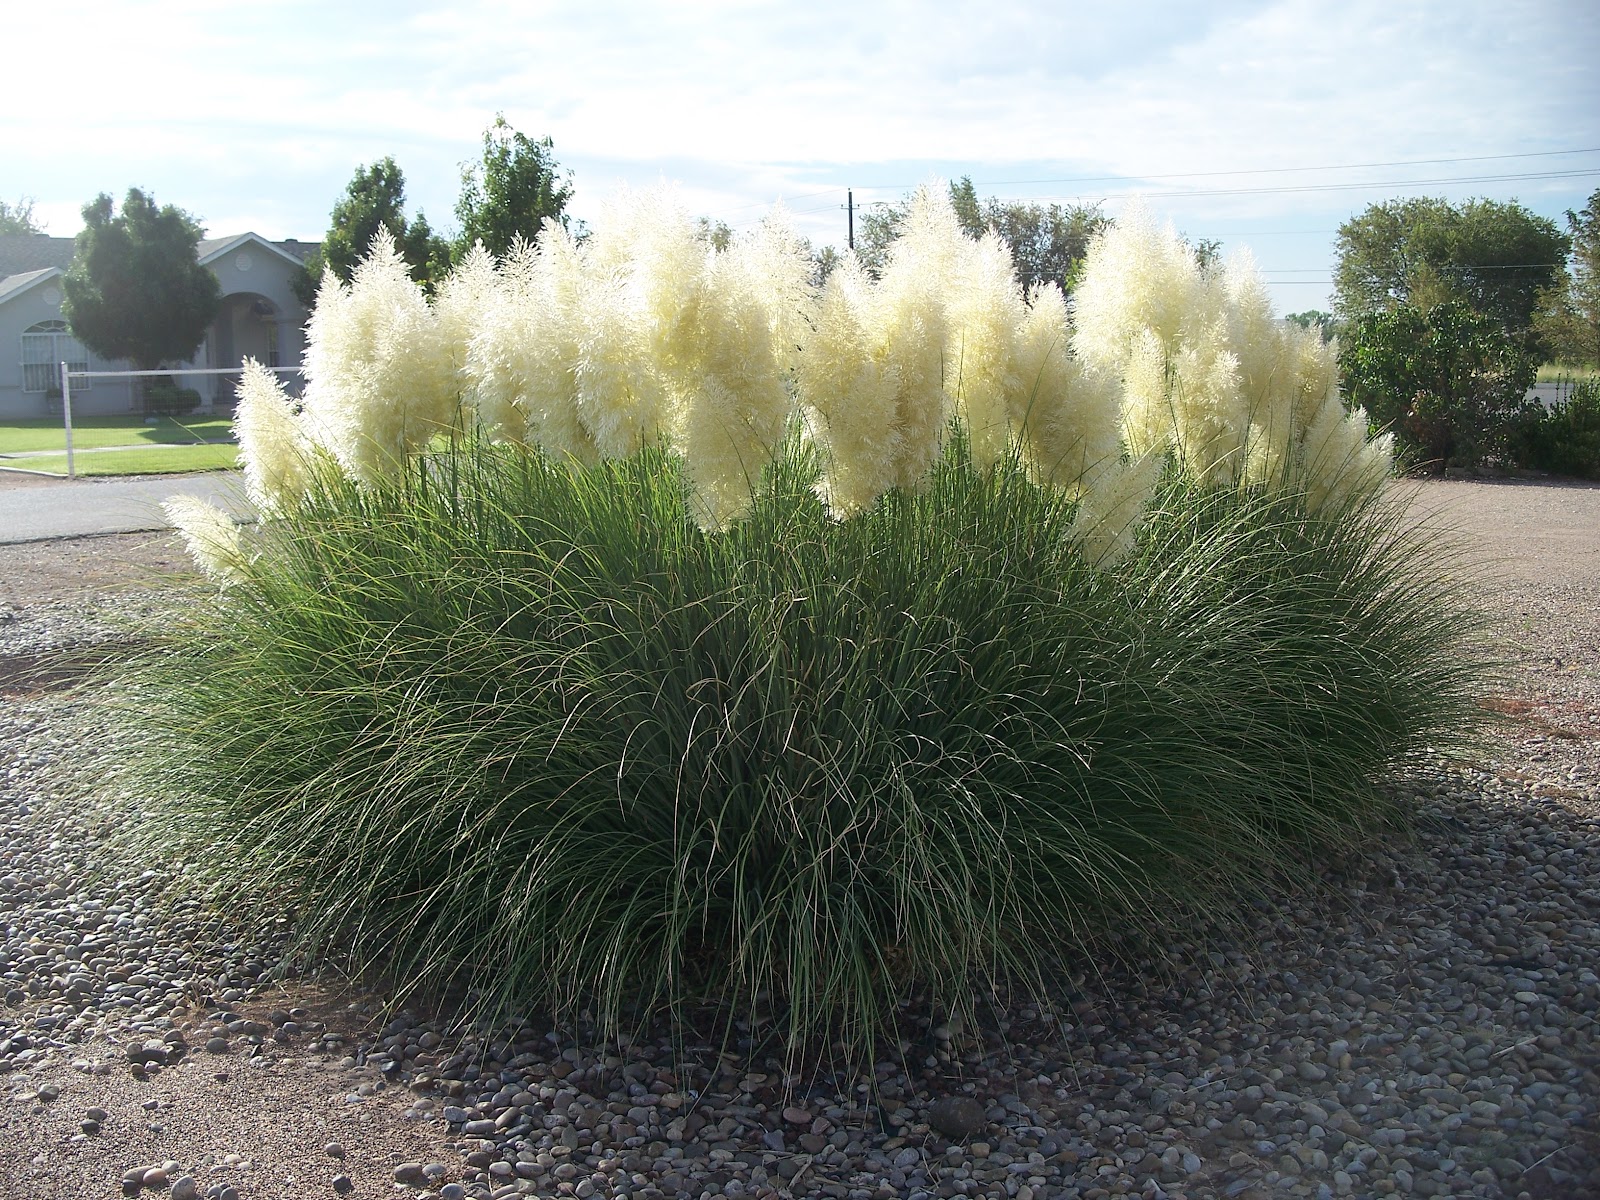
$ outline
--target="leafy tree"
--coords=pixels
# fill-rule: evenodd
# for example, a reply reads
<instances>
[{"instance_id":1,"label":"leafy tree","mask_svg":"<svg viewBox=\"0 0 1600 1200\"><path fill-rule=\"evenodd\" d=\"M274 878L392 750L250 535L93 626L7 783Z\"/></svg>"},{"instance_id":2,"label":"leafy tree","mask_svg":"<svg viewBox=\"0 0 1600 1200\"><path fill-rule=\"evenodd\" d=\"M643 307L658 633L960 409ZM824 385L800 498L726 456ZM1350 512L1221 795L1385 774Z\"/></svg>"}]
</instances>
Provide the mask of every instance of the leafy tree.
<instances>
[{"instance_id":1,"label":"leafy tree","mask_svg":"<svg viewBox=\"0 0 1600 1200\"><path fill-rule=\"evenodd\" d=\"M1043 282L1055 282L1069 293L1075 285L1091 241L1111 223L1096 205L1043 205L1018 201L1003 202L991 197L984 209L985 225L993 228L1012 251L1019 280L1026 289Z\"/></svg>"},{"instance_id":2,"label":"leafy tree","mask_svg":"<svg viewBox=\"0 0 1600 1200\"><path fill-rule=\"evenodd\" d=\"M1337 332L1337 326L1332 314L1318 310L1308 310L1303 312L1286 314L1284 319L1294 323L1307 330L1314 329L1318 331L1325 343L1331 341Z\"/></svg>"},{"instance_id":3,"label":"leafy tree","mask_svg":"<svg viewBox=\"0 0 1600 1200\"><path fill-rule=\"evenodd\" d=\"M830 244L812 253L813 266L811 280L813 286L821 288L835 269L839 267L844 257Z\"/></svg>"},{"instance_id":4,"label":"leafy tree","mask_svg":"<svg viewBox=\"0 0 1600 1200\"><path fill-rule=\"evenodd\" d=\"M732 228L725 222L720 220L713 221L709 218L701 216L698 220L696 231L697 238L719 251L727 250L734 237Z\"/></svg>"},{"instance_id":5,"label":"leafy tree","mask_svg":"<svg viewBox=\"0 0 1600 1200\"><path fill-rule=\"evenodd\" d=\"M482 161L463 165L461 194L455 210L461 229L451 248L454 261L460 261L478 240L497 258L503 258L518 238L533 243L546 217L566 224L565 207L571 196L570 173L562 178L552 154L552 141L547 137L536 142L511 127L500 114L484 134Z\"/></svg>"},{"instance_id":6,"label":"leafy tree","mask_svg":"<svg viewBox=\"0 0 1600 1200\"><path fill-rule=\"evenodd\" d=\"M1600 190L1596 190L1581 211L1567 210L1566 215L1572 250L1569 271L1546 295L1536 324L1542 347L1550 358L1574 365L1600 366Z\"/></svg>"},{"instance_id":7,"label":"leafy tree","mask_svg":"<svg viewBox=\"0 0 1600 1200\"><path fill-rule=\"evenodd\" d=\"M950 184L950 199L960 225L969 236L980 237L992 228L1011 250L1020 282L1026 289L1052 280L1070 292L1086 255L1090 240L1110 223L1098 206L1043 205L1024 201L1005 201L992 197L981 205L969 176ZM897 205L873 205L863 211L856 243L857 253L869 273L880 274L910 206L907 201Z\"/></svg>"},{"instance_id":8,"label":"leafy tree","mask_svg":"<svg viewBox=\"0 0 1600 1200\"><path fill-rule=\"evenodd\" d=\"M1508 335L1528 345L1540 295L1560 279L1569 249L1568 238L1548 219L1533 214L1518 204L1476 198L1458 207L1434 197L1376 203L1340 227L1335 275L1335 312L1343 322L1398 304L1425 309L1456 300L1489 317Z\"/></svg>"},{"instance_id":9,"label":"leafy tree","mask_svg":"<svg viewBox=\"0 0 1600 1200\"><path fill-rule=\"evenodd\" d=\"M878 203L863 207L858 213L854 250L863 267L873 276L879 276L887 265L890 247L899 236L901 227L909 210L908 201L897 205Z\"/></svg>"},{"instance_id":10,"label":"leafy tree","mask_svg":"<svg viewBox=\"0 0 1600 1200\"><path fill-rule=\"evenodd\" d=\"M1340 364L1344 394L1350 403L1363 405L1376 425L1392 427L1403 455L1415 466L1437 471L1449 466L1474 466L1491 457L1504 458L1529 403L1527 395L1536 375L1535 362L1518 340L1508 335L1493 318L1459 301L1448 301L1425 311L1409 304L1358 315L1341 343Z\"/></svg>"},{"instance_id":11,"label":"leafy tree","mask_svg":"<svg viewBox=\"0 0 1600 1200\"><path fill-rule=\"evenodd\" d=\"M317 294L325 269L325 262L321 248L319 247L307 255L300 269L294 272L289 280L290 288L303 308L309 311L315 306Z\"/></svg>"},{"instance_id":12,"label":"leafy tree","mask_svg":"<svg viewBox=\"0 0 1600 1200\"><path fill-rule=\"evenodd\" d=\"M428 288L448 270L449 254L447 243L433 232L423 212L413 222L405 216L405 183L403 173L392 157L386 157L371 165L358 167L344 194L331 211L329 228L319 251L306 262L305 272L293 281L297 296L308 309L313 303L324 270L330 271L343 282L349 282L354 267L366 256L380 228L388 230L411 269L411 277Z\"/></svg>"},{"instance_id":13,"label":"leafy tree","mask_svg":"<svg viewBox=\"0 0 1600 1200\"><path fill-rule=\"evenodd\" d=\"M33 213L33 200L25 197L19 199L14 206L0 199L0 235L23 235L44 233L43 227L36 222Z\"/></svg>"},{"instance_id":14,"label":"leafy tree","mask_svg":"<svg viewBox=\"0 0 1600 1200\"><path fill-rule=\"evenodd\" d=\"M155 370L165 361L191 359L220 309L220 287L213 273L198 263L197 246L203 231L188 214L171 205L158 208L154 200L135 187L128 191L119 216L113 214L113 199L104 193L82 209L85 227L76 237L73 262L63 281L63 312L74 335L103 359L131 359L139 370Z\"/></svg>"},{"instance_id":15,"label":"leafy tree","mask_svg":"<svg viewBox=\"0 0 1600 1200\"><path fill-rule=\"evenodd\" d=\"M1190 241L1186 238L1197 264L1202 271L1208 271L1220 264L1222 251L1222 242L1216 239L1200 238Z\"/></svg>"},{"instance_id":16,"label":"leafy tree","mask_svg":"<svg viewBox=\"0 0 1600 1200\"><path fill-rule=\"evenodd\" d=\"M952 182L949 188L952 206L965 235L980 239L987 230L989 225L970 177L964 176L960 180Z\"/></svg>"}]
</instances>

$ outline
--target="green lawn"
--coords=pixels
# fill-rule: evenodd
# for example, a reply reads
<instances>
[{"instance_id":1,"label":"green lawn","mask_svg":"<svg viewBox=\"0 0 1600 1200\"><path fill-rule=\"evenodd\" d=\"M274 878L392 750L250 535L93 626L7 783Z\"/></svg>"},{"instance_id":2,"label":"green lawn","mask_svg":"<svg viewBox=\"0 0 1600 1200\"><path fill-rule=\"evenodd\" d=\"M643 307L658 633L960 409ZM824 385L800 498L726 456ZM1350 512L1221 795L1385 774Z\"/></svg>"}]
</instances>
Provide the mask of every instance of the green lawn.
<instances>
[{"instance_id":1,"label":"green lawn","mask_svg":"<svg viewBox=\"0 0 1600 1200\"><path fill-rule=\"evenodd\" d=\"M112 416L94 416L73 420L73 443L75 449L115 446L151 445L156 446L183 445L228 440L232 438L231 417L217 415L155 418L156 424L145 424L145 419L132 414ZM36 451L65 450L64 428L61 419L44 418L0 422L0 454Z\"/></svg>"},{"instance_id":2,"label":"green lawn","mask_svg":"<svg viewBox=\"0 0 1600 1200\"><path fill-rule=\"evenodd\" d=\"M1545 364L1538 368L1537 382L1542 384L1559 382L1564 380L1578 382L1595 377L1599 372L1592 368L1567 366L1560 364Z\"/></svg>"},{"instance_id":3,"label":"green lawn","mask_svg":"<svg viewBox=\"0 0 1600 1200\"><path fill-rule=\"evenodd\" d=\"M127 475L180 473L233 468L237 465L238 447L232 444L203 444L187 446L158 446L147 449L94 451L73 455L76 475ZM0 461L0 466L13 466L44 473L64 476L68 473L65 453Z\"/></svg>"}]
</instances>

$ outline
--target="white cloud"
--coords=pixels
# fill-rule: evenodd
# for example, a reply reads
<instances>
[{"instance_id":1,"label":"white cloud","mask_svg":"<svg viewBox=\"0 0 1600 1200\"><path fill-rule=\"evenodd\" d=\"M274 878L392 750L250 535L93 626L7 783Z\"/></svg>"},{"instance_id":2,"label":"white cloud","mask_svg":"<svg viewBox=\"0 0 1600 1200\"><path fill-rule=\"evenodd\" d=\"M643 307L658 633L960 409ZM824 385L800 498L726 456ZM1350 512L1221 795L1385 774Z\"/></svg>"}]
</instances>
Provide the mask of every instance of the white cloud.
<instances>
[{"instance_id":1,"label":"white cloud","mask_svg":"<svg viewBox=\"0 0 1600 1200\"><path fill-rule=\"evenodd\" d=\"M985 2L703 0L692 4L515 2L315 4L310 0L240 6L230 0L117 1L26 7L7 18L10 45L49 47L70 27L70 71L51 53L12 56L11 94L38 98L0 114L0 195L31 195L59 233L92 194L140 184L203 215L214 230L275 219L271 233L316 237L355 165L392 153L435 225L448 224L458 172L497 110L528 134L553 136L557 160L575 170L580 211L619 178L647 184L663 174L684 181L686 201L718 213L852 183L864 203L939 171L971 175L985 193L1093 198L1123 190L1109 182L990 188L991 181L1284 168L1600 146L1600 90L1591 67L1600 39L1600 13L1590 3L1470 0L1394 5L1386 0L1230 0L1215 5ZM1382 194L1298 192L1156 200L1181 222L1313 219L1324 229ZM1153 191L1404 177L1391 169L1146 182ZM1591 180L1485 185L1476 192L1544 198L1555 213L1600 184ZM800 221L815 236L836 239L843 223L832 209Z\"/></svg>"}]
</instances>

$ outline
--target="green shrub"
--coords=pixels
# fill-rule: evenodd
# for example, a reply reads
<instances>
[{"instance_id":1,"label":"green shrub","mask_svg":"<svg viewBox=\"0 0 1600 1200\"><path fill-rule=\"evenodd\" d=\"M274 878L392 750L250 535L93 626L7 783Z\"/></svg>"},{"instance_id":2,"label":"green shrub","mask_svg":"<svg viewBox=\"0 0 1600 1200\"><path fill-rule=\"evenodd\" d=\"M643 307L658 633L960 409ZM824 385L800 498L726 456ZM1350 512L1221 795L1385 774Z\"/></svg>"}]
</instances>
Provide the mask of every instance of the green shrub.
<instances>
[{"instance_id":1,"label":"green shrub","mask_svg":"<svg viewBox=\"0 0 1600 1200\"><path fill-rule=\"evenodd\" d=\"M1340 347L1342 390L1348 402L1364 406L1376 426L1394 430L1398 457L1410 467L1436 473L1450 466L1474 467L1489 461L1509 462L1516 433L1529 407L1527 395L1537 373L1532 359L1490 318L1457 301L1422 310L1407 305L1362 315L1353 322Z\"/></svg>"},{"instance_id":2,"label":"green shrub","mask_svg":"<svg viewBox=\"0 0 1600 1200\"><path fill-rule=\"evenodd\" d=\"M1519 462L1526 467L1555 474L1585 478L1600 478L1600 378L1589 378L1578 383L1564 398L1549 409L1533 412L1520 431Z\"/></svg>"},{"instance_id":3,"label":"green shrub","mask_svg":"<svg viewBox=\"0 0 1600 1200\"><path fill-rule=\"evenodd\" d=\"M146 416L182 416L194 411L201 403L200 393L196 389L179 387L170 376L148 379L143 389L143 407Z\"/></svg>"},{"instance_id":4,"label":"green shrub","mask_svg":"<svg viewBox=\"0 0 1600 1200\"><path fill-rule=\"evenodd\" d=\"M304 954L333 953L426 990L467 982L485 1005L590 1006L608 1024L711 998L772 1005L791 1051L828 1032L863 1051L914 985L949 1004L1000 978L1039 988L1050 956L1089 946L1112 920L1162 929L1190 911L1265 883L1310 852L1364 847L1400 816L1373 785L1386 768L1470 725L1468 623L1398 512L1370 498L1311 515L1292 491L1206 490L1168 474L1130 556L1103 572L1065 535L1075 504L1008 465L977 471L957 437L921 491L892 490L850 522L831 520L812 490L816 468L793 448L768 473L747 520L710 534L693 523L680 460L655 451L578 470L518 448L472 443L365 488L324 471L298 514L265 524L220 595L200 600L125 681L121 694L141 737L126 782L150 799L149 820L128 833L147 852L187 864L180 881L229 913L270 922L287 915Z\"/></svg>"}]
</instances>

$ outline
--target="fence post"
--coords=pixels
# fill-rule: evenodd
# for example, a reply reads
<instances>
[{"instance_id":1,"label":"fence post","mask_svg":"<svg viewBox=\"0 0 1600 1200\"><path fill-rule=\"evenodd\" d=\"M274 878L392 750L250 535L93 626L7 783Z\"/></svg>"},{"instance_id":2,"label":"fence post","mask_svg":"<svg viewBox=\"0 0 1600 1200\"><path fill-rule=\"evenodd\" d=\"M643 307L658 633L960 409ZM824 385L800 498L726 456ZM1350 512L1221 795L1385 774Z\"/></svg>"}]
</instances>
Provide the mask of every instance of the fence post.
<instances>
[{"instance_id":1,"label":"fence post","mask_svg":"<svg viewBox=\"0 0 1600 1200\"><path fill-rule=\"evenodd\" d=\"M67 473L69 480L75 478L73 447L70 374L67 362L62 361L60 365L67 465Z\"/></svg>"}]
</instances>

